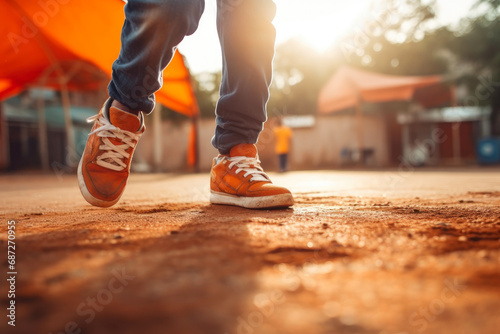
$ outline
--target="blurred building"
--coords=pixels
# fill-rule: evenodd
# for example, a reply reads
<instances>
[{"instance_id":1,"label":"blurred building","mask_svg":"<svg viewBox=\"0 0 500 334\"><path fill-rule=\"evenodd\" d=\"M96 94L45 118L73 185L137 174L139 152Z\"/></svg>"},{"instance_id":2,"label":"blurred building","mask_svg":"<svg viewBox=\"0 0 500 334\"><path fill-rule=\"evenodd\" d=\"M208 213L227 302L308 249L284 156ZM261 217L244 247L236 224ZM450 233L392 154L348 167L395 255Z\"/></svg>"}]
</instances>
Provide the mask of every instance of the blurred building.
<instances>
[{"instance_id":1,"label":"blurred building","mask_svg":"<svg viewBox=\"0 0 500 334\"><path fill-rule=\"evenodd\" d=\"M450 107L433 109L417 108L403 108L399 111L390 109L383 105L378 107L371 105L372 109L366 106L363 121L363 129L364 155L358 151L357 117L353 109L326 115L308 116L308 120L301 123L295 121L297 117L284 118L285 123L294 129L290 159L291 169L300 169L369 167L395 167L400 166L407 169L423 166L440 166L477 164L481 159L478 144L484 139L489 137L489 121L490 107ZM258 143L260 158L268 168L277 168L273 151L273 138L267 124Z\"/></svg>"},{"instance_id":2,"label":"blurred building","mask_svg":"<svg viewBox=\"0 0 500 334\"><path fill-rule=\"evenodd\" d=\"M490 119L491 107L448 107L446 108L424 110L417 113L400 113L397 119L401 129L402 157L416 166L427 165L469 164L478 162L478 144L481 139L490 137Z\"/></svg>"},{"instance_id":3,"label":"blurred building","mask_svg":"<svg viewBox=\"0 0 500 334\"><path fill-rule=\"evenodd\" d=\"M440 76L397 76L380 74L347 67L338 70L325 85L319 95L318 104L319 113L317 130L321 135L310 134L317 139L317 147L311 146L308 156L321 147L324 152L322 162L328 161L333 167L354 166L382 167L402 165L411 167L478 163L477 147L481 140L489 137L490 121L490 107L452 107L457 105L456 89L455 84ZM331 149L326 152L324 148L325 141Z\"/></svg>"},{"instance_id":4,"label":"blurred building","mask_svg":"<svg viewBox=\"0 0 500 334\"><path fill-rule=\"evenodd\" d=\"M8 170L23 170L34 169L38 170L42 168L42 160L40 154L40 142L39 103L44 103L49 162L50 168L56 172L63 170L71 171L74 167L75 161L68 161L68 152L64 116L58 91L33 89L25 91L21 94L7 100L1 103L1 167ZM96 113L96 105L100 104L102 98L99 93L87 92L70 92L71 108L71 118L74 129L74 134L76 146L76 155L79 156L83 150L91 125L87 124L86 119Z\"/></svg>"}]
</instances>

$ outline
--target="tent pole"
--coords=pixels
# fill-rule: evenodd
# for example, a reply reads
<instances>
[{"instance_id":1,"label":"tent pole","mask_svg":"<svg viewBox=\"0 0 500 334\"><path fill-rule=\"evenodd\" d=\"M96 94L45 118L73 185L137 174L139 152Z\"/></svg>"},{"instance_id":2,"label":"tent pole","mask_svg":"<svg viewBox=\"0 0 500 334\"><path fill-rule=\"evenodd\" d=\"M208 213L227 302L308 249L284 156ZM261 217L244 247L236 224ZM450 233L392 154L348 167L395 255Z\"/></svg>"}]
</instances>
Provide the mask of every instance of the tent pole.
<instances>
[{"instance_id":1,"label":"tent pole","mask_svg":"<svg viewBox=\"0 0 500 334\"><path fill-rule=\"evenodd\" d=\"M152 114L153 118L153 124L154 146L153 148L154 152L154 172L158 173L162 172L162 126L161 111L162 109L160 104L156 102L155 108Z\"/></svg>"},{"instance_id":2,"label":"tent pole","mask_svg":"<svg viewBox=\"0 0 500 334\"><path fill-rule=\"evenodd\" d=\"M192 117L191 118L192 126L194 130L194 149L195 157L194 170L197 174L198 173L200 172L199 145L199 113L195 113L197 114Z\"/></svg>"},{"instance_id":3,"label":"tent pole","mask_svg":"<svg viewBox=\"0 0 500 334\"><path fill-rule=\"evenodd\" d=\"M42 169L45 173L49 171L49 162L48 139L47 128L45 108L45 103L44 99L42 95L40 95L37 100L38 129L39 147L39 151L41 162Z\"/></svg>"},{"instance_id":4,"label":"tent pole","mask_svg":"<svg viewBox=\"0 0 500 334\"><path fill-rule=\"evenodd\" d=\"M402 138L402 142L403 146L402 153L401 162L405 161L406 158L410 156L411 145L410 140L410 123L405 122L402 126L402 134L401 132Z\"/></svg>"},{"instance_id":5,"label":"tent pole","mask_svg":"<svg viewBox=\"0 0 500 334\"><path fill-rule=\"evenodd\" d=\"M362 111L362 100L358 98L358 102L356 105L356 110L357 136L357 140L359 159L358 163L360 166L364 165L364 159L363 155L364 141L363 137L364 133L364 119Z\"/></svg>"},{"instance_id":6,"label":"tent pole","mask_svg":"<svg viewBox=\"0 0 500 334\"><path fill-rule=\"evenodd\" d=\"M189 79L191 84L190 94L194 103L192 112L191 121L192 131L194 131L194 143L193 141L194 149L194 170L196 173L200 172L200 162L199 155L200 157L199 144L199 127L200 111L195 92L194 93L193 87L195 87L195 81L188 70Z\"/></svg>"},{"instance_id":7,"label":"tent pole","mask_svg":"<svg viewBox=\"0 0 500 334\"><path fill-rule=\"evenodd\" d=\"M65 78L61 78L61 94L63 111L64 115L64 119L66 131L67 147L67 151L66 164L72 168L76 168L78 164L78 155L76 149L74 130L71 116L70 101L69 92L67 87L67 83Z\"/></svg>"},{"instance_id":8,"label":"tent pole","mask_svg":"<svg viewBox=\"0 0 500 334\"><path fill-rule=\"evenodd\" d=\"M453 154L454 163L458 165L461 164L461 153L460 132L460 122L455 122L452 126L452 136Z\"/></svg>"},{"instance_id":9,"label":"tent pole","mask_svg":"<svg viewBox=\"0 0 500 334\"><path fill-rule=\"evenodd\" d=\"M452 126L452 135L453 155L454 161L457 165L461 164L461 149L460 126L461 126L460 122L455 122ZM458 103L457 102L456 89L456 85L451 85L450 90L451 95L451 99L450 103L452 107L457 107Z\"/></svg>"}]
</instances>

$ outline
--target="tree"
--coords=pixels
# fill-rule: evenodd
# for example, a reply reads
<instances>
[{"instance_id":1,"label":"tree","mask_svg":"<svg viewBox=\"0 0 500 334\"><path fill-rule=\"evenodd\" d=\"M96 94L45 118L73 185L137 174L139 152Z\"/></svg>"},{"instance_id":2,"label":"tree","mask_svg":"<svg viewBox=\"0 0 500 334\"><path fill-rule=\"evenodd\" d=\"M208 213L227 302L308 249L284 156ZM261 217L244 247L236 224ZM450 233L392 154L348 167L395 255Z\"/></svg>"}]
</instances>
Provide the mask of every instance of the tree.
<instances>
[{"instance_id":1,"label":"tree","mask_svg":"<svg viewBox=\"0 0 500 334\"><path fill-rule=\"evenodd\" d=\"M221 79L221 72L215 73L202 73L195 76L194 85L195 94L196 96L200 111L200 116L203 118L214 118L216 105L219 97L219 90Z\"/></svg>"},{"instance_id":2,"label":"tree","mask_svg":"<svg viewBox=\"0 0 500 334\"><path fill-rule=\"evenodd\" d=\"M271 88L271 96L268 105L269 116L273 116L290 114L294 115L307 114L315 114L317 109L316 105L318 93L322 86L328 78L330 74L336 66L335 62L329 61L325 56L318 53L305 42L298 39L292 39L277 47L274 63L274 76Z\"/></svg>"},{"instance_id":3,"label":"tree","mask_svg":"<svg viewBox=\"0 0 500 334\"><path fill-rule=\"evenodd\" d=\"M500 136L500 21L498 20L500 13L500 0L479 0L476 4L476 8L483 5L484 13L478 17L463 23L465 27L464 31L449 42L448 46L451 51L457 55L462 62L468 64L471 69L469 74L462 77L469 87L471 94L464 103L470 105L490 105L492 109L491 118L491 131L493 135Z\"/></svg>"},{"instance_id":4,"label":"tree","mask_svg":"<svg viewBox=\"0 0 500 334\"><path fill-rule=\"evenodd\" d=\"M371 16L365 21L364 25L357 28L340 43L340 49L347 64L357 67L364 68L383 73L399 75L415 75L442 74L447 71L447 61L440 52L442 48L442 41L449 38L450 31L435 29L438 25L434 11L435 1L425 4L417 0L405 0L403 1L382 1L382 8L373 8Z\"/></svg>"}]
</instances>

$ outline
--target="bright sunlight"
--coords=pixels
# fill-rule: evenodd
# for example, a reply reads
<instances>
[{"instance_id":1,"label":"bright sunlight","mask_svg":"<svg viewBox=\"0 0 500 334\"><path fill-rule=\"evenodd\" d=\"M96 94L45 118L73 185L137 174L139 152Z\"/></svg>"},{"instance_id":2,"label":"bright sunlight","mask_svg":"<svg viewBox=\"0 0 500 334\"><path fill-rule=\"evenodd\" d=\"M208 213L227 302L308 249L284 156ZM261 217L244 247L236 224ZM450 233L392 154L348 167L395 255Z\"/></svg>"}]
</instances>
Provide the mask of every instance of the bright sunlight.
<instances>
[{"instance_id":1,"label":"bright sunlight","mask_svg":"<svg viewBox=\"0 0 500 334\"><path fill-rule=\"evenodd\" d=\"M274 21L277 31L277 38L278 42L287 40L291 38L299 38L304 40L314 48L317 52L322 52L334 45L334 43L350 30L361 24L361 18L369 13L371 0L359 0L354 2L323 0L311 0L307 1L297 0L293 1L287 0L276 0L277 8L277 15Z\"/></svg>"}]
</instances>

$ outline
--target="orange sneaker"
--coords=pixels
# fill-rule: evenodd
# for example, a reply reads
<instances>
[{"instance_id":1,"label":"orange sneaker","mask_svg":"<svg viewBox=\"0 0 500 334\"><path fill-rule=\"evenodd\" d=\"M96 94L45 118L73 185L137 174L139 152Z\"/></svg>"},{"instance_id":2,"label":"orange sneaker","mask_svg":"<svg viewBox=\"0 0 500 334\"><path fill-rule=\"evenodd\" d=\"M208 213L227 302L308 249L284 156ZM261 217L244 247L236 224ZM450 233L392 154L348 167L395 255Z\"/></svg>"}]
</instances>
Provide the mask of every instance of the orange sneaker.
<instances>
[{"instance_id":1,"label":"orange sneaker","mask_svg":"<svg viewBox=\"0 0 500 334\"><path fill-rule=\"evenodd\" d=\"M257 149L255 145L251 144L240 144L233 147L230 151L229 155L220 155L213 160L210 185L211 189L210 202L216 204L234 205L247 208L256 209L283 207L288 207L294 205L294 200L291 193L288 189L274 185L262 168L258 159Z\"/></svg>"},{"instance_id":2,"label":"orange sneaker","mask_svg":"<svg viewBox=\"0 0 500 334\"><path fill-rule=\"evenodd\" d=\"M89 135L86 146L78 167L78 180L80 189L83 196L91 205L102 207L109 207L118 202L125 188L130 171L130 165L135 147L140 137L145 130L144 120L142 112L137 116L111 106L112 100L108 99L99 113L89 118L88 122L94 121L94 125Z\"/></svg>"}]
</instances>

